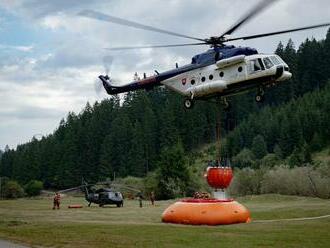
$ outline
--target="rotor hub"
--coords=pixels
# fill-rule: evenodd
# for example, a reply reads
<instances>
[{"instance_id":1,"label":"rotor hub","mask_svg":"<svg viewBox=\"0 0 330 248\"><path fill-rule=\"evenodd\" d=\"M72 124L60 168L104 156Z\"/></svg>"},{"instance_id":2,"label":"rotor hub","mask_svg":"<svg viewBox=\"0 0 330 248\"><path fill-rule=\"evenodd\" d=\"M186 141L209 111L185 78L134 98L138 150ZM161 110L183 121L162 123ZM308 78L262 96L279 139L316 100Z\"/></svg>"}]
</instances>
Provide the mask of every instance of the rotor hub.
<instances>
[{"instance_id":1,"label":"rotor hub","mask_svg":"<svg viewBox=\"0 0 330 248\"><path fill-rule=\"evenodd\" d=\"M206 39L206 43L211 45L212 47L223 46L225 45L223 44L226 40L226 38L224 36L220 37L213 36L208 39Z\"/></svg>"}]
</instances>

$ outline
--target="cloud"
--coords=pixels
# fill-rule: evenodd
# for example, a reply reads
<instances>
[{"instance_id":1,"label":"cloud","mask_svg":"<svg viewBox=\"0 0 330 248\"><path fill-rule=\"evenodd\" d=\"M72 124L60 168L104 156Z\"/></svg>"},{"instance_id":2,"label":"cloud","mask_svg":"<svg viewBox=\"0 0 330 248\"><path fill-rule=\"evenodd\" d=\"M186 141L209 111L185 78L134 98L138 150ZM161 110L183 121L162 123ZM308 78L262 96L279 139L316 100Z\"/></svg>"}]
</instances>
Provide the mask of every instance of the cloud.
<instances>
[{"instance_id":1,"label":"cloud","mask_svg":"<svg viewBox=\"0 0 330 248\"><path fill-rule=\"evenodd\" d=\"M27 46L20 46L6 45L0 44L0 49L13 50L21 51L22 52L31 52L33 49L33 45Z\"/></svg>"},{"instance_id":2,"label":"cloud","mask_svg":"<svg viewBox=\"0 0 330 248\"><path fill-rule=\"evenodd\" d=\"M0 109L0 121L4 122L8 120L8 119L15 120L25 121L26 120L37 119L41 121L45 119L53 119L54 117L59 118L57 117L65 115L65 112L57 109L47 108L43 107L29 106L21 106L20 108L6 109L7 110Z\"/></svg>"},{"instance_id":3,"label":"cloud","mask_svg":"<svg viewBox=\"0 0 330 248\"><path fill-rule=\"evenodd\" d=\"M3 0L0 4L2 7L13 13L16 13L29 18L38 19L55 14L61 12L67 12L71 13L74 11L83 7L91 7L97 5L101 5L105 3L110 3L110 1L104 0L93 1L85 0L79 0L79 3L75 0L58 0L54 1L34 0Z\"/></svg>"}]
</instances>

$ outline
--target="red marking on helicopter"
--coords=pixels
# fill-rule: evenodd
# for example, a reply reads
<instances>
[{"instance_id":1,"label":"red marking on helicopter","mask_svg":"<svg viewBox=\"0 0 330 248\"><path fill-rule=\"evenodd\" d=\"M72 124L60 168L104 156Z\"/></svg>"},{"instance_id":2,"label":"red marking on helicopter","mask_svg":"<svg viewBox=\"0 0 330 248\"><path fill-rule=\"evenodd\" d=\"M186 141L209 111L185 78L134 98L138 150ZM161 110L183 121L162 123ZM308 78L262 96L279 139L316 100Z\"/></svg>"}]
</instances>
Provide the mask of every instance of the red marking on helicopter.
<instances>
[{"instance_id":1,"label":"red marking on helicopter","mask_svg":"<svg viewBox=\"0 0 330 248\"><path fill-rule=\"evenodd\" d=\"M188 79L184 78L181 80L183 85L185 85L187 80Z\"/></svg>"},{"instance_id":2,"label":"red marking on helicopter","mask_svg":"<svg viewBox=\"0 0 330 248\"><path fill-rule=\"evenodd\" d=\"M152 76L147 78L137 81L139 82L136 82L140 85L142 85L154 83L156 82L156 76Z\"/></svg>"}]
</instances>

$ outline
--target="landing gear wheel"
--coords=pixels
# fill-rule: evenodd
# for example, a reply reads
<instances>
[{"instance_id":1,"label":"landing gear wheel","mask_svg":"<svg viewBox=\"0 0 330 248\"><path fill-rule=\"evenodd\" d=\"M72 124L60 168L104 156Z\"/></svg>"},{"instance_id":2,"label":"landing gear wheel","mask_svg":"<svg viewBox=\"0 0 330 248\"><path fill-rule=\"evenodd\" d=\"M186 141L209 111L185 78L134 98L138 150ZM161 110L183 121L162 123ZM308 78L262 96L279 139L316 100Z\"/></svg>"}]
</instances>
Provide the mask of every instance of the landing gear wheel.
<instances>
[{"instance_id":1,"label":"landing gear wheel","mask_svg":"<svg viewBox=\"0 0 330 248\"><path fill-rule=\"evenodd\" d=\"M263 96L258 94L257 96L256 94L255 101L259 103L262 102L263 102L264 98Z\"/></svg>"},{"instance_id":2,"label":"landing gear wheel","mask_svg":"<svg viewBox=\"0 0 330 248\"><path fill-rule=\"evenodd\" d=\"M264 95L265 93L263 88L261 86L258 90L257 94L255 98L256 102L257 102L259 103L264 101Z\"/></svg>"},{"instance_id":3,"label":"landing gear wheel","mask_svg":"<svg viewBox=\"0 0 330 248\"><path fill-rule=\"evenodd\" d=\"M228 111L229 109L230 111L231 106L230 101L229 103L225 97L223 100L223 104L224 110Z\"/></svg>"},{"instance_id":4,"label":"landing gear wheel","mask_svg":"<svg viewBox=\"0 0 330 248\"><path fill-rule=\"evenodd\" d=\"M184 107L187 109L191 109L193 107L194 103L191 99L188 98L184 100Z\"/></svg>"}]
</instances>

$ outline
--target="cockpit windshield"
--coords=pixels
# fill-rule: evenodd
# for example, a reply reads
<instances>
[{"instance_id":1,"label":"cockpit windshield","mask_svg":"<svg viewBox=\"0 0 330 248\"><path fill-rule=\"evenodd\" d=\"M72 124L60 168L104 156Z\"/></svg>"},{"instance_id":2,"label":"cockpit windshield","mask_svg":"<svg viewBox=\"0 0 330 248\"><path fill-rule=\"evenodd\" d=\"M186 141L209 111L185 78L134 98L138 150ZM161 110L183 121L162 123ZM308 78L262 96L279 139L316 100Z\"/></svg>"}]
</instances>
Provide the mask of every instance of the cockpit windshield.
<instances>
[{"instance_id":1,"label":"cockpit windshield","mask_svg":"<svg viewBox=\"0 0 330 248\"><path fill-rule=\"evenodd\" d=\"M281 61L280 61L278 56L271 56L270 58L273 63L273 64L277 65L281 64Z\"/></svg>"},{"instance_id":2,"label":"cockpit windshield","mask_svg":"<svg viewBox=\"0 0 330 248\"><path fill-rule=\"evenodd\" d=\"M271 68L274 64L273 63L270 59L269 57L265 57L267 58L263 58L263 60L264 64L267 69Z\"/></svg>"}]
</instances>

